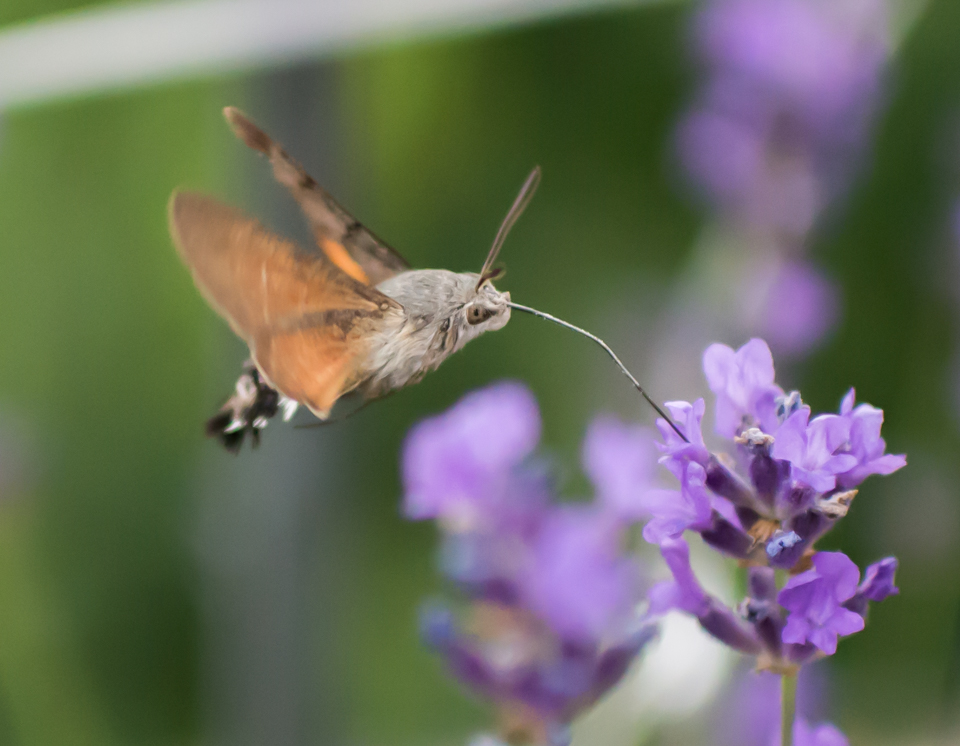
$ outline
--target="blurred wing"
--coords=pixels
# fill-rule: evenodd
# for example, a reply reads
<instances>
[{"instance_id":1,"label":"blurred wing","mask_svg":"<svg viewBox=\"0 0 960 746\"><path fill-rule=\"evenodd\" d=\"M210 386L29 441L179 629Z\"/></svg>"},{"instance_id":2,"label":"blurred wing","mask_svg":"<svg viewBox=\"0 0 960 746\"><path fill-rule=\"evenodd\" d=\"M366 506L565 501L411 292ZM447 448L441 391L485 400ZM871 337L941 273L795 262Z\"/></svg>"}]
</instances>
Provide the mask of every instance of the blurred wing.
<instances>
[{"instance_id":1,"label":"blurred wing","mask_svg":"<svg viewBox=\"0 0 960 746\"><path fill-rule=\"evenodd\" d=\"M204 296L248 344L255 361L270 384L287 396L307 405L317 415L325 418L336 399L355 383L358 366L366 354L369 334L381 327L385 315L402 307L375 289L356 281L319 255L305 255L292 243L268 232L256 221L211 198L191 193L174 193L169 206L170 228L179 252Z\"/></svg>"},{"instance_id":2,"label":"blurred wing","mask_svg":"<svg viewBox=\"0 0 960 746\"><path fill-rule=\"evenodd\" d=\"M267 155L273 166L275 178L291 192L308 219L318 245L332 262L351 277L365 284L374 285L410 268L408 262L351 216L273 140L235 108L227 107L224 113L234 132L248 146Z\"/></svg>"}]
</instances>

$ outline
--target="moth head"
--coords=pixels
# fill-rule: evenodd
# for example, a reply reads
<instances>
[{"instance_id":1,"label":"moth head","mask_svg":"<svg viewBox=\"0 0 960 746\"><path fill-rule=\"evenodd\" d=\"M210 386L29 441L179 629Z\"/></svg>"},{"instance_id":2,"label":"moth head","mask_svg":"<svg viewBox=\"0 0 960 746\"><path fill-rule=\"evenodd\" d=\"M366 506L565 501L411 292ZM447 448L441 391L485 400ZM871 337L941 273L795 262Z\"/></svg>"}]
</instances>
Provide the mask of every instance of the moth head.
<instances>
[{"instance_id":1,"label":"moth head","mask_svg":"<svg viewBox=\"0 0 960 746\"><path fill-rule=\"evenodd\" d=\"M510 292L499 292L488 278L479 283L474 288L467 301L463 306L462 311L466 326L470 330L475 332L474 336L486 331L501 329L510 319Z\"/></svg>"}]
</instances>

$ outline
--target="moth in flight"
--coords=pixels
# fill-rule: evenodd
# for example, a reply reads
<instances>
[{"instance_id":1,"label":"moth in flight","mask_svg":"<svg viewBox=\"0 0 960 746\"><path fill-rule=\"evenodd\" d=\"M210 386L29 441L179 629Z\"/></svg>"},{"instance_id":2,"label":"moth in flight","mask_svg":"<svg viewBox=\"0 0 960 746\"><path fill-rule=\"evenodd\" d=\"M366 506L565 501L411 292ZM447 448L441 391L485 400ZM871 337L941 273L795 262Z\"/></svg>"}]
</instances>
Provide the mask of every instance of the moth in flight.
<instances>
[{"instance_id":1,"label":"moth in flight","mask_svg":"<svg viewBox=\"0 0 960 746\"><path fill-rule=\"evenodd\" d=\"M318 247L310 252L266 230L259 222L211 197L186 191L173 192L169 205L169 226L175 245L204 297L248 345L251 353L231 398L207 424L207 434L218 437L228 450L238 452L247 433L258 444L260 432L280 410L288 420L301 404L322 420L328 418L336 401L349 392L358 392L366 401L419 381L452 354L484 332L502 328L510 320L510 293L497 291L492 282L501 274L493 266L507 233L532 198L540 179L539 167L530 173L508 214L479 273L413 268L395 251L352 217L275 142L237 109L228 106L223 112L234 132L245 144L269 157L276 180L290 191L306 217Z\"/></svg>"}]
</instances>

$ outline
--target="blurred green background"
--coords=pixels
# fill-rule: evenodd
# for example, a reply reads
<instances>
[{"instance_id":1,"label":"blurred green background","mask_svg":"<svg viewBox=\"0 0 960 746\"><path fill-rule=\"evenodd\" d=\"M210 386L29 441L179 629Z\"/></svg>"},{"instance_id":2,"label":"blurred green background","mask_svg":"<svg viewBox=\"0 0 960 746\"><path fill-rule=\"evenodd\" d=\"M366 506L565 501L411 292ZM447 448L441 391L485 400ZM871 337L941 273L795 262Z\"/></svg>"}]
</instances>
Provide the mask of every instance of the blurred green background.
<instances>
[{"instance_id":1,"label":"blurred green background","mask_svg":"<svg viewBox=\"0 0 960 746\"><path fill-rule=\"evenodd\" d=\"M358 217L418 266L476 271L516 190L533 163L543 166L544 185L502 253L510 274L499 283L519 301L556 313L605 337L642 379L671 290L707 217L682 188L672 148L673 129L697 82L688 47L689 5L674 3L606 11L486 34L398 45L277 71L229 76L6 111L0 123L0 712L0 744L201 743L454 744L485 724L485 710L452 685L416 636L416 608L435 591L433 527L406 523L399 516L398 449L409 426L475 387L504 376L526 380L542 402L546 446L562 462L574 463L590 415L603 409L648 422L652 419L610 363L585 341L525 316L470 345L424 381L333 427L307 430L271 425L261 449L232 458L202 437L202 423L230 391L245 351L199 296L169 243L165 207L170 191L182 185L222 195L291 235L304 231L263 163L235 141L220 118L223 105L238 105L260 122ZM901 557L900 596L874 609L867 631L844 642L834 660L830 715L857 744L952 743L958 732L960 613L957 356L958 248L950 229L960 181L960 3L932 0L902 44L865 170L812 253L842 285L845 314L837 331L813 356L780 372L781 384L799 387L816 410L833 409L846 388L885 410L888 450L909 454L910 468L886 480L871 480L825 548L843 547L861 566L891 552ZM4 0L0 25L90 3ZM694 395L659 383L654 393L663 400ZM681 743L666 724L651 740ZM572 491L584 487L571 466Z\"/></svg>"}]
</instances>

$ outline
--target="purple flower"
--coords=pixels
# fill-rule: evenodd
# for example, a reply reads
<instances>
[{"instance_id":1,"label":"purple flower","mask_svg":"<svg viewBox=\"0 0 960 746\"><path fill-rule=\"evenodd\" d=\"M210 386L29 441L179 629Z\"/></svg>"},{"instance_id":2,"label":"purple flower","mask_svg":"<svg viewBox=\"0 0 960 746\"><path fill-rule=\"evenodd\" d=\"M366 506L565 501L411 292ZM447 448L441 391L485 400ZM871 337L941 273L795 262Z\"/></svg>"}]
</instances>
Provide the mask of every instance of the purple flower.
<instances>
[{"instance_id":1,"label":"purple flower","mask_svg":"<svg viewBox=\"0 0 960 746\"><path fill-rule=\"evenodd\" d=\"M766 672L745 671L735 680L732 695L728 695L722 705L719 721L714 728L716 746L777 746L780 742L780 714L781 676ZM796 718L793 732L795 746L843 746L847 741L834 726L824 723L814 726L810 723L821 714L825 682L816 668L805 667L798 673ZM841 740L829 740L838 736Z\"/></svg>"},{"instance_id":2,"label":"purple flower","mask_svg":"<svg viewBox=\"0 0 960 746\"><path fill-rule=\"evenodd\" d=\"M876 85L870 83L885 55L876 29L862 29L865 23L882 21L882 5L875 3L870 9L871 15L861 12L860 24L843 22L843 15L823 12L817 4L802 0L779 0L773 4L765 0L725 0L709 4L700 19L699 29L705 54L711 62L760 90L786 108L794 108L819 122L839 126L836 117L849 114L852 107L874 92Z\"/></svg>"},{"instance_id":3,"label":"purple flower","mask_svg":"<svg viewBox=\"0 0 960 746\"><path fill-rule=\"evenodd\" d=\"M581 642L598 640L630 615L633 608L639 600L640 580L639 569L635 562L625 558L620 550L620 526L610 515L593 507L570 506L555 509L545 520L531 547L529 561L520 578L521 596L525 605L544 621L563 639Z\"/></svg>"},{"instance_id":4,"label":"purple flower","mask_svg":"<svg viewBox=\"0 0 960 746\"><path fill-rule=\"evenodd\" d=\"M869 567L863 584L858 587L859 570L843 553L814 553L814 544L844 516L856 493L840 480L857 472L880 473L903 465L902 457L885 456L878 410L863 404L854 411L852 393L845 399L839 415L830 414L813 417L796 390L786 395L774 382L773 359L765 342L756 338L736 351L722 344L711 345L704 354L704 372L717 398L717 431L734 442L730 453L707 451L700 428L704 401L668 403L679 429L691 438L688 444L663 420L657 422L662 437L660 462L680 481L680 491L650 489L636 494L634 515L649 516L642 537L658 545L674 579L655 585L648 594L650 614L655 617L674 609L693 615L707 632L733 649L759 657L761 665L776 671L804 665L822 653L833 654L839 637L863 629L868 603L897 593L893 578L897 560L889 558ZM684 531L696 531L709 548L750 564L750 591L735 612L704 591L692 569ZM798 571L812 558L813 569L791 578L777 594L776 569ZM810 737L827 737L832 731L812 728Z\"/></svg>"},{"instance_id":5,"label":"purple flower","mask_svg":"<svg viewBox=\"0 0 960 746\"><path fill-rule=\"evenodd\" d=\"M802 406L785 420L777 432L771 454L773 458L791 462L791 478L820 492L827 492L836 486L836 475L853 468L858 463L854 456L847 454L837 454L838 450L847 443L851 428L849 420L838 415L821 415L810 421L810 407Z\"/></svg>"},{"instance_id":6,"label":"purple flower","mask_svg":"<svg viewBox=\"0 0 960 746\"><path fill-rule=\"evenodd\" d=\"M723 208L755 224L802 235L810 229L833 193L842 189L876 103L880 77L888 52L883 36L885 22L882 3L862 4L836 12L803 0L717 0L707 3L697 19L697 42L711 72L695 108L680 127L678 139L683 163L695 182ZM852 4L838 0L841 7Z\"/></svg>"},{"instance_id":7,"label":"purple flower","mask_svg":"<svg viewBox=\"0 0 960 746\"><path fill-rule=\"evenodd\" d=\"M597 485L599 498L589 505L559 505L539 461L530 458L538 440L540 423L535 400L523 386L504 382L467 396L445 413L415 426L406 443L404 457L405 513L412 518L435 518L442 532L441 569L462 597L455 606L429 606L422 615L423 636L444 658L450 670L460 680L523 720L505 735L559 745L569 742L568 724L574 716L617 683L655 631L655 625L641 615L639 605L643 590L639 564L621 547L626 524L640 507L658 464L652 433L607 419L594 422L584 447L584 464Z\"/></svg>"},{"instance_id":8,"label":"purple flower","mask_svg":"<svg viewBox=\"0 0 960 746\"><path fill-rule=\"evenodd\" d=\"M742 123L722 112L707 108L690 113L680 125L677 135L680 154L684 168L706 191L721 203L735 205L744 195L753 191L757 176L763 169L765 143L761 133L748 123Z\"/></svg>"},{"instance_id":9,"label":"purple flower","mask_svg":"<svg viewBox=\"0 0 960 746\"><path fill-rule=\"evenodd\" d=\"M520 383L505 382L496 384L467 395L445 413L419 423L406 438L403 453L404 513L412 519L442 518L470 524L482 517L484 507L500 498L508 488L512 470L528 457L539 442L540 430L539 411L533 395Z\"/></svg>"},{"instance_id":10,"label":"purple flower","mask_svg":"<svg viewBox=\"0 0 960 746\"><path fill-rule=\"evenodd\" d=\"M894 576L899 562L893 557L889 557L869 566L864 574L864 579L851 599L844 604L846 608L865 617L869 601L880 602L891 596L899 594L899 590L894 584Z\"/></svg>"},{"instance_id":11,"label":"purple flower","mask_svg":"<svg viewBox=\"0 0 960 746\"><path fill-rule=\"evenodd\" d=\"M709 460L709 452L705 446L702 431L702 420L705 410L705 402L701 397L691 404L684 401L672 401L665 404L679 430L686 436L687 440L683 440L671 426L663 418L658 418L656 424L664 442L656 445L663 455L659 462L671 468L670 463L681 466L690 460L705 466Z\"/></svg>"},{"instance_id":12,"label":"purple flower","mask_svg":"<svg viewBox=\"0 0 960 746\"><path fill-rule=\"evenodd\" d=\"M776 276L769 279L760 315L759 329L775 349L788 355L798 355L811 349L834 325L838 317L839 291L835 284L825 277L822 272L808 262L788 261L776 267Z\"/></svg>"},{"instance_id":13,"label":"purple flower","mask_svg":"<svg viewBox=\"0 0 960 746\"><path fill-rule=\"evenodd\" d=\"M697 580L690 564L689 547L683 539L666 539L660 544L661 552L674 577L673 581L664 581L654 586L648 594L650 614L655 617L676 609L695 615L702 628L721 642L741 652L751 655L759 654L762 649L761 643L751 626L721 602L705 593Z\"/></svg>"},{"instance_id":14,"label":"purple flower","mask_svg":"<svg viewBox=\"0 0 960 746\"><path fill-rule=\"evenodd\" d=\"M811 643L829 656L836 652L838 636L845 636L860 631L865 627L863 617L845 608L842 604L855 596L860 574L855 564L841 552L819 552L813 556L813 568L790 579L778 595L779 604L790 611L782 636L784 642L796 644Z\"/></svg>"},{"instance_id":15,"label":"purple flower","mask_svg":"<svg viewBox=\"0 0 960 746\"><path fill-rule=\"evenodd\" d=\"M707 595L697 580L690 563L689 545L681 538L663 540L660 544L661 553L673 576L673 581L664 581L655 585L648 594L651 614L659 615L675 609L698 615L705 610L707 603Z\"/></svg>"},{"instance_id":16,"label":"purple flower","mask_svg":"<svg viewBox=\"0 0 960 746\"><path fill-rule=\"evenodd\" d=\"M645 495L652 487L657 469L657 451L653 432L643 427L627 425L612 417L596 418L589 428L583 446L583 466L597 490L597 497L616 514L628 519L637 519L641 514Z\"/></svg>"},{"instance_id":17,"label":"purple flower","mask_svg":"<svg viewBox=\"0 0 960 746\"><path fill-rule=\"evenodd\" d=\"M682 489L678 492L674 490L649 490L644 494L641 504L642 512L652 517L643 530L643 536L646 541L659 545L667 538L678 538L686 529L702 530L711 526L711 498L706 486L706 472L702 466L694 461L683 466L680 477Z\"/></svg>"},{"instance_id":18,"label":"purple flower","mask_svg":"<svg viewBox=\"0 0 960 746\"><path fill-rule=\"evenodd\" d=\"M723 344L711 344L703 355L703 367L710 389L716 394L715 429L719 435L732 438L748 427L757 426L767 433L773 433L779 424L776 415L776 399L784 393L774 382L775 375L773 361L769 348L762 339L753 338L737 351Z\"/></svg>"},{"instance_id":19,"label":"purple flower","mask_svg":"<svg viewBox=\"0 0 960 746\"><path fill-rule=\"evenodd\" d=\"M849 742L842 732L830 723L824 723L814 726L809 725L805 720L798 718L794 725L794 746L849 746ZM775 746L779 746L781 740L778 733L774 742Z\"/></svg>"},{"instance_id":20,"label":"purple flower","mask_svg":"<svg viewBox=\"0 0 960 746\"><path fill-rule=\"evenodd\" d=\"M906 465L906 455L885 454L886 443L880 435L883 419L883 411L868 404L861 404L854 409L855 391L852 387L841 403L840 414L849 424L848 443L845 450L855 459L855 465L837 476L837 483L846 490L855 487L872 474L889 475Z\"/></svg>"},{"instance_id":21,"label":"purple flower","mask_svg":"<svg viewBox=\"0 0 960 746\"><path fill-rule=\"evenodd\" d=\"M894 584L894 576L899 562L893 557L889 557L869 566L865 573L863 582L858 589L858 594L871 601L877 602L882 601L890 596L899 594L899 590Z\"/></svg>"}]
</instances>

